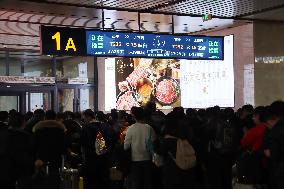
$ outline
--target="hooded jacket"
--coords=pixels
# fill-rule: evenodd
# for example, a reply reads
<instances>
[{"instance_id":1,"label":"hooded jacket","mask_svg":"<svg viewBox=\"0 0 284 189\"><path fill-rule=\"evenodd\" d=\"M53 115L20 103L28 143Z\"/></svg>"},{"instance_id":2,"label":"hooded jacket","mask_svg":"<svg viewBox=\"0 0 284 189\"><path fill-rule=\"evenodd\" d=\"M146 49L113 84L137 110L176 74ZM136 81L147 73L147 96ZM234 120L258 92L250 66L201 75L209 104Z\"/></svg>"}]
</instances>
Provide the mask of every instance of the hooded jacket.
<instances>
[{"instance_id":1,"label":"hooded jacket","mask_svg":"<svg viewBox=\"0 0 284 189\"><path fill-rule=\"evenodd\" d=\"M45 162L49 162L50 166L54 168L60 168L62 163L62 155L64 154L65 150L65 133L66 129L64 125L54 120L44 120L46 121L41 121L36 124L33 129L33 132L35 136L35 143L36 155L37 159L40 159Z\"/></svg>"}]
</instances>

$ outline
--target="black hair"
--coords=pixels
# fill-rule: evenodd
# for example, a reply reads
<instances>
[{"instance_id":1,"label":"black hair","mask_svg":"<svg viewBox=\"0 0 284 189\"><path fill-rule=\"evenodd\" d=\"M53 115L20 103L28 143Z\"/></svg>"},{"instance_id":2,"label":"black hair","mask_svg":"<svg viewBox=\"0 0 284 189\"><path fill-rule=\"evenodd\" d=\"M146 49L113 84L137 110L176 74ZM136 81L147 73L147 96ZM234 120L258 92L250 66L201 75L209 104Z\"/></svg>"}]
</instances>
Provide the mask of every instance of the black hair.
<instances>
[{"instance_id":1,"label":"black hair","mask_svg":"<svg viewBox=\"0 0 284 189\"><path fill-rule=\"evenodd\" d=\"M75 114L73 112L69 111L65 111L64 114L64 120L73 119L75 118Z\"/></svg>"},{"instance_id":2,"label":"black hair","mask_svg":"<svg viewBox=\"0 0 284 189\"><path fill-rule=\"evenodd\" d=\"M156 112L157 107L156 109L156 103L151 101L146 104L145 109L146 109L152 112Z\"/></svg>"},{"instance_id":3,"label":"black hair","mask_svg":"<svg viewBox=\"0 0 284 189\"><path fill-rule=\"evenodd\" d=\"M230 107L226 108L223 110L223 114L225 119L229 119L233 118L235 113L233 109L234 108L228 108Z\"/></svg>"},{"instance_id":4,"label":"black hair","mask_svg":"<svg viewBox=\"0 0 284 189\"><path fill-rule=\"evenodd\" d=\"M258 115L259 117L259 121L263 123L264 122L266 121L266 110L264 109L267 109L263 106L259 106L255 108L253 113L254 115Z\"/></svg>"},{"instance_id":5,"label":"black hair","mask_svg":"<svg viewBox=\"0 0 284 189\"><path fill-rule=\"evenodd\" d=\"M99 121L103 122L107 122L106 116L105 115L102 111L98 111L97 113L96 111L96 119Z\"/></svg>"},{"instance_id":6,"label":"black hair","mask_svg":"<svg viewBox=\"0 0 284 189\"><path fill-rule=\"evenodd\" d=\"M88 109L84 111L83 114L84 116L90 118L94 118L95 116L94 112L90 109Z\"/></svg>"},{"instance_id":7,"label":"black hair","mask_svg":"<svg viewBox=\"0 0 284 189\"><path fill-rule=\"evenodd\" d=\"M185 118L184 108L182 107L175 107L173 110L173 112L177 118L177 119L181 119Z\"/></svg>"},{"instance_id":8,"label":"black hair","mask_svg":"<svg viewBox=\"0 0 284 189\"><path fill-rule=\"evenodd\" d=\"M113 121L116 121L118 118L118 113L116 109L111 109L111 114L110 114Z\"/></svg>"},{"instance_id":9,"label":"black hair","mask_svg":"<svg viewBox=\"0 0 284 189\"><path fill-rule=\"evenodd\" d=\"M266 107L266 112L265 110L266 116L265 114L266 118L265 119L267 120L272 118L273 117L280 117L280 118L284 117L284 102L282 101L277 101L273 102L270 106Z\"/></svg>"},{"instance_id":10,"label":"black hair","mask_svg":"<svg viewBox=\"0 0 284 189\"><path fill-rule=\"evenodd\" d=\"M242 111L246 111L250 113L253 113L254 109L252 105L249 104L242 106L242 109L241 107Z\"/></svg>"},{"instance_id":11,"label":"black hair","mask_svg":"<svg viewBox=\"0 0 284 189\"><path fill-rule=\"evenodd\" d=\"M192 108L188 108L186 111L186 115L192 117L196 117L197 115L197 110Z\"/></svg>"},{"instance_id":12,"label":"black hair","mask_svg":"<svg viewBox=\"0 0 284 189\"><path fill-rule=\"evenodd\" d=\"M44 110L42 109L37 109L34 111L34 115L37 116L37 115L44 116L45 114Z\"/></svg>"},{"instance_id":13,"label":"black hair","mask_svg":"<svg viewBox=\"0 0 284 189\"><path fill-rule=\"evenodd\" d=\"M20 113L17 112L13 114L14 115L10 117L9 122L9 126L11 126L13 128L21 128L24 123L24 119L25 120L23 115Z\"/></svg>"},{"instance_id":14,"label":"black hair","mask_svg":"<svg viewBox=\"0 0 284 189\"><path fill-rule=\"evenodd\" d=\"M12 109L9 111L9 115L10 117L17 113L18 112L14 109Z\"/></svg>"},{"instance_id":15,"label":"black hair","mask_svg":"<svg viewBox=\"0 0 284 189\"><path fill-rule=\"evenodd\" d=\"M124 118L128 115L127 114L125 110L120 110L118 113L118 119L126 119Z\"/></svg>"},{"instance_id":16,"label":"black hair","mask_svg":"<svg viewBox=\"0 0 284 189\"><path fill-rule=\"evenodd\" d=\"M55 120L56 119L56 115L55 111L51 110L47 110L49 111L46 111L45 115L45 119L48 120Z\"/></svg>"},{"instance_id":17,"label":"black hair","mask_svg":"<svg viewBox=\"0 0 284 189\"><path fill-rule=\"evenodd\" d=\"M145 113L143 108L141 107L132 107L131 110L131 112L136 120L140 121L144 119Z\"/></svg>"},{"instance_id":18,"label":"black hair","mask_svg":"<svg viewBox=\"0 0 284 189\"><path fill-rule=\"evenodd\" d=\"M168 113L165 117L165 123L164 134L166 135L177 136L177 132L178 128L176 116L175 116L174 112L172 112Z\"/></svg>"},{"instance_id":19,"label":"black hair","mask_svg":"<svg viewBox=\"0 0 284 189\"><path fill-rule=\"evenodd\" d=\"M28 111L25 115L25 121L28 121L33 117L34 113L29 111L29 113Z\"/></svg>"}]
</instances>

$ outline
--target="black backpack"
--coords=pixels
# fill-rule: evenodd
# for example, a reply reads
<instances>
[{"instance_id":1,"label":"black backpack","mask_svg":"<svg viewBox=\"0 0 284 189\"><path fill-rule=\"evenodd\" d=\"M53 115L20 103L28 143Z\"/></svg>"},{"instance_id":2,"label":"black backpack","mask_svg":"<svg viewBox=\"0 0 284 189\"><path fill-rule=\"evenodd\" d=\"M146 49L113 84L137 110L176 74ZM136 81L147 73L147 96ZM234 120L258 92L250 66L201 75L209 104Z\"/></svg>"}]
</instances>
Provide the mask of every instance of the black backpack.
<instances>
[{"instance_id":1,"label":"black backpack","mask_svg":"<svg viewBox=\"0 0 284 189\"><path fill-rule=\"evenodd\" d=\"M229 153L234 151L238 148L237 147L236 130L235 129L229 120L225 120L219 119L214 121L215 126L215 130L213 139L210 140L209 145L209 152L213 150L215 150L219 152L220 153Z\"/></svg>"},{"instance_id":2,"label":"black backpack","mask_svg":"<svg viewBox=\"0 0 284 189\"><path fill-rule=\"evenodd\" d=\"M236 162L237 170L237 174L238 182L242 184L257 184L261 183L262 180L263 182L264 170L262 166L262 155L258 152L249 151L247 150L248 151L243 151L239 157L238 157Z\"/></svg>"}]
</instances>

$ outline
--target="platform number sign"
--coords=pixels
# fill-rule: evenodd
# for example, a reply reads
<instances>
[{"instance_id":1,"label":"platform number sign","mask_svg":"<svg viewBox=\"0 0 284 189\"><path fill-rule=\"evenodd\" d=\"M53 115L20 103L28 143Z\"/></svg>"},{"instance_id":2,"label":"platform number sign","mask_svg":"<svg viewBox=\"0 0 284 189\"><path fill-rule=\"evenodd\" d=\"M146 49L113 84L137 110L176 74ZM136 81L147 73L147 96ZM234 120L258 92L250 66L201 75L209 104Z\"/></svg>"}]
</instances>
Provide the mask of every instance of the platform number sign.
<instances>
[{"instance_id":1,"label":"platform number sign","mask_svg":"<svg viewBox=\"0 0 284 189\"><path fill-rule=\"evenodd\" d=\"M41 26L41 50L42 54L49 55L67 55L78 56L82 56L86 54L86 44L81 42L85 42L85 33L84 29L78 28L51 27L45 26Z\"/></svg>"},{"instance_id":2,"label":"platform number sign","mask_svg":"<svg viewBox=\"0 0 284 189\"><path fill-rule=\"evenodd\" d=\"M60 32L56 32L52 37L52 39L55 39L56 41L56 50L59 51L61 50L61 43L60 36ZM67 51L68 53L69 49L73 49L74 52L76 52L76 46L75 46L73 38L70 37L68 40L67 44L66 45L65 51Z\"/></svg>"}]
</instances>

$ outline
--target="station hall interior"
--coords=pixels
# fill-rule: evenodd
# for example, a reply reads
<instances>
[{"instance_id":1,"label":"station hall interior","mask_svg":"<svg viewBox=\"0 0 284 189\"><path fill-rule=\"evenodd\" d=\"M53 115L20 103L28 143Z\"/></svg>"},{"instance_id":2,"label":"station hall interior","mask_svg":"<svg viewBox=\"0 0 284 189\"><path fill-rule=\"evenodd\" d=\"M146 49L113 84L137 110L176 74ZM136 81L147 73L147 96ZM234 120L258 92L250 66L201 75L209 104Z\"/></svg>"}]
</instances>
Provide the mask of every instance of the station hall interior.
<instances>
[{"instance_id":1,"label":"station hall interior","mask_svg":"<svg viewBox=\"0 0 284 189\"><path fill-rule=\"evenodd\" d=\"M230 97L233 101L230 107L238 108L245 104L250 104L254 106L267 105L276 100L284 99L283 77L284 53L283 49L284 39L284 0L278 0L132 0L1 0L0 5L0 110L5 110L15 109L21 112L33 111L38 108L46 110L52 109L57 112L72 111L82 111L86 109L101 110L106 111L106 81L104 63L108 57L84 56L71 56L42 54L41 45L40 26L49 26L97 30L162 34L214 36L226 36L233 35L234 40L233 51L233 92ZM38 81L30 81L36 77ZM82 74L79 70L84 69Z\"/></svg>"}]
</instances>

